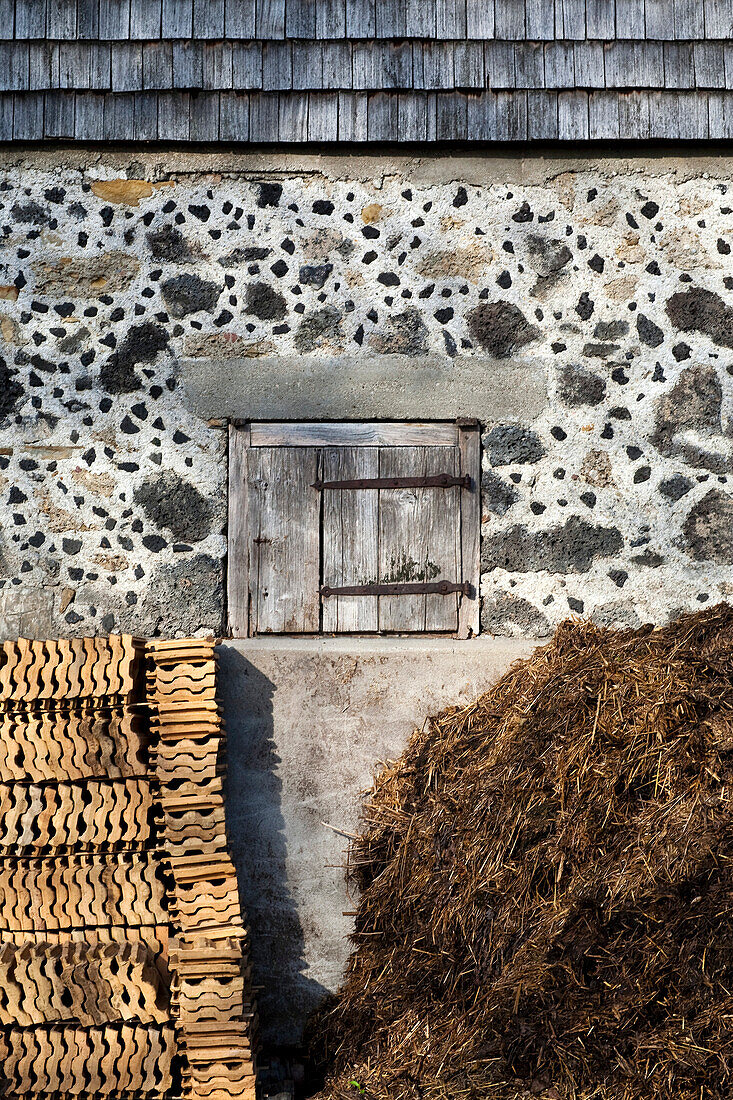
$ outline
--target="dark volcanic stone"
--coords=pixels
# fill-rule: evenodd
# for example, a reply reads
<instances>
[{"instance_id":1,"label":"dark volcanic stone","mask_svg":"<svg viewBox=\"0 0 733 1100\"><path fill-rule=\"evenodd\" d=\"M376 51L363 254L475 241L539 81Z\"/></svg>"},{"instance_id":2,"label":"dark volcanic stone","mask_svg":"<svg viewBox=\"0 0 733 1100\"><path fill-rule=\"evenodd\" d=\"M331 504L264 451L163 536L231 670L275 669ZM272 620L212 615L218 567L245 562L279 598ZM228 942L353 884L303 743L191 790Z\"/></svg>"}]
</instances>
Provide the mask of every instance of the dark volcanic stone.
<instances>
[{"instance_id":1,"label":"dark volcanic stone","mask_svg":"<svg viewBox=\"0 0 733 1100\"><path fill-rule=\"evenodd\" d=\"M280 321L287 315L287 305L284 296L264 282L250 283L246 288L245 303L245 312L262 320L271 320Z\"/></svg>"},{"instance_id":2,"label":"dark volcanic stone","mask_svg":"<svg viewBox=\"0 0 733 1100\"><path fill-rule=\"evenodd\" d=\"M518 307L506 301L481 302L468 313L467 317L469 334L482 348L498 358L506 358L516 350L535 340L539 334L539 329L528 323L526 317Z\"/></svg>"},{"instance_id":3,"label":"dark volcanic stone","mask_svg":"<svg viewBox=\"0 0 733 1100\"><path fill-rule=\"evenodd\" d=\"M628 334L629 328L628 322L624 320L613 320L609 321L601 321L596 324L594 331L594 337L598 340L606 342L616 340Z\"/></svg>"},{"instance_id":4,"label":"dark volcanic stone","mask_svg":"<svg viewBox=\"0 0 733 1100\"><path fill-rule=\"evenodd\" d=\"M158 352L168 346L168 335L163 327L152 322L144 322L129 329L123 341L113 354L103 364L100 371L100 385L110 393L129 393L141 388L141 382L134 370L135 364L153 361Z\"/></svg>"},{"instance_id":5,"label":"dark volcanic stone","mask_svg":"<svg viewBox=\"0 0 733 1100\"><path fill-rule=\"evenodd\" d=\"M372 340L373 346L380 352L386 354L402 354L416 356L426 352L428 344L428 331L422 316L421 311L415 308L409 308L400 314L388 317L386 324L386 331L375 334Z\"/></svg>"},{"instance_id":6,"label":"dark volcanic stone","mask_svg":"<svg viewBox=\"0 0 733 1100\"><path fill-rule=\"evenodd\" d=\"M531 234L526 241L528 264L542 277L547 277L558 272L571 261L573 257L572 253L565 243L560 240L549 239L536 234Z\"/></svg>"},{"instance_id":7,"label":"dark volcanic stone","mask_svg":"<svg viewBox=\"0 0 733 1100\"><path fill-rule=\"evenodd\" d=\"M171 225L166 225L158 229L147 233L146 238L153 257L158 259L176 262L189 260L191 256L188 245L180 230Z\"/></svg>"},{"instance_id":8,"label":"dark volcanic stone","mask_svg":"<svg viewBox=\"0 0 733 1100\"><path fill-rule=\"evenodd\" d=\"M234 249L226 255L219 258L218 263L225 268L231 268L243 263L251 263L266 259L271 254L272 249L268 247L256 246L250 246L248 247L238 247Z\"/></svg>"},{"instance_id":9,"label":"dark volcanic stone","mask_svg":"<svg viewBox=\"0 0 733 1100\"><path fill-rule=\"evenodd\" d=\"M153 477L147 479L135 490L134 499L143 509L149 521L157 526L167 528L179 541L198 542L210 534L211 504L194 486L171 471L157 478Z\"/></svg>"},{"instance_id":10,"label":"dark volcanic stone","mask_svg":"<svg viewBox=\"0 0 733 1100\"><path fill-rule=\"evenodd\" d=\"M563 574L588 572L595 558L612 556L623 548L623 539L618 529L591 525L577 516L572 516L565 524L542 531L533 531L521 524L484 539L481 552L482 571L498 568L524 573L543 570Z\"/></svg>"},{"instance_id":11,"label":"dark volcanic stone","mask_svg":"<svg viewBox=\"0 0 733 1100\"><path fill-rule=\"evenodd\" d=\"M212 312L223 290L223 286L202 279L196 275L187 273L172 278L161 284L161 290L169 312L172 317L179 319L195 312L202 311Z\"/></svg>"},{"instance_id":12,"label":"dark volcanic stone","mask_svg":"<svg viewBox=\"0 0 733 1100\"><path fill-rule=\"evenodd\" d=\"M688 553L694 560L715 562L728 565L733 563L733 496L715 489L707 493L690 511L683 526L683 532Z\"/></svg>"},{"instance_id":13,"label":"dark volcanic stone","mask_svg":"<svg viewBox=\"0 0 733 1100\"><path fill-rule=\"evenodd\" d=\"M661 328L658 326L642 313L637 313L636 323L637 332L641 341L649 347L657 347L664 341L664 334Z\"/></svg>"},{"instance_id":14,"label":"dark volcanic stone","mask_svg":"<svg viewBox=\"0 0 733 1100\"><path fill-rule=\"evenodd\" d=\"M309 285L317 289L321 289L324 285L333 270L333 265L328 263L317 265L304 265L299 268L299 282L305 285Z\"/></svg>"},{"instance_id":15,"label":"dark volcanic stone","mask_svg":"<svg viewBox=\"0 0 733 1100\"><path fill-rule=\"evenodd\" d=\"M4 359L0 356L0 421L15 412L24 394L24 387L14 378L15 372L10 369Z\"/></svg>"},{"instance_id":16,"label":"dark volcanic stone","mask_svg":"<svg viewBox=\"0 0 733 1100\"><path fill-rule=\"evenodd\" d=\"M540 610L523 598L506 593L499 594L484 597L481 606L481 630L497 635L520 636L537 638L548 636L551 632L549 624L545 616Z\"/></svg>"},{"instance_id":17,"label":"dark volcanic stone","mask_svg":"<svg viewBox=\"0 0 733 1100\"><path fill-rule=\"evenodd\" d=\"M482 440L484 448L489 451L489 460L492 466L532 463L539 461L545 455L545 449L540 438L535 432L517 425L498 425L485 433Z\"/></svg>"},{"instance_id":18,"label":"dark volcanic stone","mask_svg":"<svg viewBox=\"0 0 733 1100\"><path fill-rule=\"evenodd\" d=\"M282 194L283 188L280 183L266 182L259 182L257 185L259 194L257 204L259 208L272 207L278 207Z\"/></svg>"},{"instance_id":19,"label":"dark volcanic stone","mask_svg":"<svg viewBox=\"0 0 733 1100\"><path fill-rule=\"evenodd\" d=\"M164 633L171 630L170 624L175 623L177 630L189 635L204 629L216 634L222 633L224 613L223 584L223 563L207 555L187 556L177 563L163 565L157 569L145 591L144 606L138 613L138 618L146 614L156 622Z\"/></svg>"},{"instance_id":20,"label":"dark volcanic stone","mask_svg":"<svg viewBox=\"0 0 733 1100\"><path fill-rule=\"evenodd\" d=\"M662 480L659 484L658 488L660 493L671 501L676 502L689 492L693 486L693 482L682 474L675 474L670 478Z\"/></svg>"},{"instance_id":21,"label":"dark volcanic stone","mask_svg":"<svg viewBox=\"0 0 733 1100\"><path fill-rule=\"evenodd\" d=\"M717 345L728 348L733 348L733 308L727 305L718 294L700 287L693 287L685 291L672 295L666 304L666 312L673 324L682 331L699 331L710 337Z\"/></svg>"},{"instance_id":22,"label":"dark volcanic stone","mask_svg":"<svg viewBox=\"0 0 733 1100\"><path fill-rule=\"evenodd\" d=\"M705 468L717 473L725 473L733 467L723 435L721 413L723 392L719 377L714 367L695 366L686 368L671 391L661 398L658 405L655 429L651 441L663 455L682 457L693 466ZM692 431L697 435L695 439L685 438ZM706 438L710 446L698 441L700 437Z\"/></svg>"},{"instance_id":23,"label":"dark volcanic stone","mask_svg":"<svg viewBox=\"0 0 733 1100\"><path fill-rule=\"evenodd\" d=\"M508 510L518 499L518 494L514 487L506 483L500 478L489 471L484 471L481 481L482 500L493 514L504 515Z\"/></svg>"},{"instance_id":24,"label":"dark volcanic stone","mask_svg":"<svg viewBox=\"0 0 733 1100\"><path fill-rule=\"evenodd\" d=\"M332 306L327 306L322 309L305 316L298 327L295 337L295 344L298 351L303 352L309 352L318 347L322 341L328 342L329 340L336 339L340 334L341 314L339 310Z\"/></svg>"},{"instance_id":25,"label":"dark volcanic stone","mask_svg":"<svg viewBox=\"0 0 733 1100\"><path fill-rule=\"evenodd\" d=\"M606 392L606 381L600 376L580 366L571 365L564 368L561 373L558 393L561 400L570 407L597 406L603 399Z\"/></svg>"}]
</instances>

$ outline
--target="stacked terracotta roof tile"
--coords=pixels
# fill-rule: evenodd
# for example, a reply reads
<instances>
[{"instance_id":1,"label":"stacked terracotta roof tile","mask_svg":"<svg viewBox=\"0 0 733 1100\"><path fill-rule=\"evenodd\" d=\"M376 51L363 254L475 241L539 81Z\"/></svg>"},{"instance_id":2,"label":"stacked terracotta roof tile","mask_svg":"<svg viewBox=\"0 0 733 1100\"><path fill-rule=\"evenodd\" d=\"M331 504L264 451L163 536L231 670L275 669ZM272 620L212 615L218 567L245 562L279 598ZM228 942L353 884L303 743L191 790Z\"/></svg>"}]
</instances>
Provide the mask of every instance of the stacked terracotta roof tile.
<instances>
[{"instance_id":1,"label":"stacked terracotta roof tile","mask_svg":"<svg viewBox=\"0 0 733 1100\"><path fill-rule=\"evenodd\" d=\"M222 723L216 703L216 663L212 641L144 644L126 636L66 641L7 642L0 646L0 1092L7 1096L184 1097L217 1100L254 1097L253 1010L246 959L246 940L234 869L227 854L221 774Z\"/></svg>"}]
</instances>

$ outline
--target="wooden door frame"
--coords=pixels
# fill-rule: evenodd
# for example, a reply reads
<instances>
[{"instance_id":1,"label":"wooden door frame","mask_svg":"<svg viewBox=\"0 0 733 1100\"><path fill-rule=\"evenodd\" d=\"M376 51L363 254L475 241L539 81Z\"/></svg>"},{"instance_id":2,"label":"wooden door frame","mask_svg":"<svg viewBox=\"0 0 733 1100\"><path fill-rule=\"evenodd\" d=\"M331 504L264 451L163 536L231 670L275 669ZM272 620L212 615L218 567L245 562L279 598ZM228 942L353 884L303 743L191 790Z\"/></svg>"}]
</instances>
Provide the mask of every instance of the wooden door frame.
<instances>
[{"instance_id":1,"label":"wooden door frame","mask_svg":"<svg viewBox=\"0 0 733 1100\"><path fill-rule=\"evenodd\" d=\"M247 452L251 447L424 446L451 446L459 449L461 471L471 475L471 489L461 489L460 517L461 579L471 585L471 595L462 595L458 609L458 626L455 637L465 639L478 634L480 626L481 453L479 424L475 421L443 422L247 422L231 421L229 425L227 565L227 621L230 638L250 637L250 558L248 516Z\"/></svg>"}]
</instances>

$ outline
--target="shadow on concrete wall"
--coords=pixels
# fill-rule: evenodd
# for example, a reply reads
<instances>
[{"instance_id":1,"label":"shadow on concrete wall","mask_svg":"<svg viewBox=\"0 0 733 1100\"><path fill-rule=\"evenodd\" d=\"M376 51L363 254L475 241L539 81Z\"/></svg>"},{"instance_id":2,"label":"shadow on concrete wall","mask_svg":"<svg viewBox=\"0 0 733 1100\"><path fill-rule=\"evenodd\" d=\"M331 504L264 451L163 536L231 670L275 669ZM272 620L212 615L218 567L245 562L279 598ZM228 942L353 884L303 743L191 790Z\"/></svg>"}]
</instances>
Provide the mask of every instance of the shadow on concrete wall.
<instances>
[{"instance_id":1,"label":"shadow on concrete wall","mask_svg":"<svg viewBox=\"0 0 733 1100\"><path fill-rule=\"evenodd\" d=\"M288 885L286 828L281 808L282 782L277 771L279 762L274 739L273 710L274 684L239 653L225 646L219 648L221 698L226 722L228 751L226 817L231 851L237 869L241 901L250 926L253 978L257 991L262 1041L275 1045L297 1045L301 1038L301 1022L329 992L323 985L307 977L303 931L295 900Z\"/></svg>"}]
</instances>

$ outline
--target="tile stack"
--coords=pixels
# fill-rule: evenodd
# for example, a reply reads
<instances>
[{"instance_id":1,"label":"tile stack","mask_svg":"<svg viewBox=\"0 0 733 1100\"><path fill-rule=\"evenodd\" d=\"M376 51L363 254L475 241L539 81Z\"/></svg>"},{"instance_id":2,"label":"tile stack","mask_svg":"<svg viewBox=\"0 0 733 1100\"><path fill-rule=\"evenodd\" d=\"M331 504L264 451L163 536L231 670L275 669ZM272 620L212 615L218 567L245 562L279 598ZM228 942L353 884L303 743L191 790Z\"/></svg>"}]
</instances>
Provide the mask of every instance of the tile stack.
<instances>
[{"instance_id":1,"label":"tile stack","mask_svg":"<svg viewBox=\"0 0 733 1100\"><path fill-rule=\"evenodd\" d=\"M213 642L145 643L123 636L65 641L12 641L0 645L0 1093L16 1097L55 1094L92 1097L204 1097L211 1100L254 1097L253 1010L235 871L227 855L221 775L222 724L215 700L216 670Z\"/></svg>"},{"instance_id":2,"label":"tile stack","mask_svg":"<svg viewBox=\"0 0 733 1100\"><path fill-rule=\"evenodd\" d=\"M247 939L240 908L235 870L227 851L221 773L223 769L224 727L216 699L216 656L212 641L191 640L182 642L151 642L148 646L148 691L153 739L152 763L159 780L165 844L171 869L169 906L172 930L169 955L172 1003L178 1039L186 1058L183 1074L185 1091L191 1098L255 1100L254 1030L256 1023L247 958Z\"/></svg>"}]
</instances>

